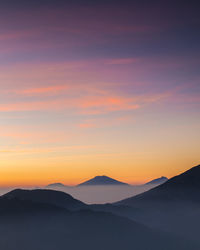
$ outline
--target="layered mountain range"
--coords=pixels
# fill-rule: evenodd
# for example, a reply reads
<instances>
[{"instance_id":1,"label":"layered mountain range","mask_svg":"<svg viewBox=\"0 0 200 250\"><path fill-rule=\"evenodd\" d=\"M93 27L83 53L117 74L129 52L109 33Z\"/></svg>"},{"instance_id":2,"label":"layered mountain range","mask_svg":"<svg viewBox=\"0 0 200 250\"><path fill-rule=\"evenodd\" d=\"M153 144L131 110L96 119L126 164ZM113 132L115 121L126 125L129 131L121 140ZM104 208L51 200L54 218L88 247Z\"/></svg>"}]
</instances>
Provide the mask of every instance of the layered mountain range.
<instances>
[{"instance_id":1,"label":"layered mountain range","mask_svg":"<svg viewBox=\"0 0 200 250\"><path fill-rule=\"evenodd\" d=\"M116 186L121 185L130 186L130 184L123 182L117 180L112 178L105 175L101 175L103 176L96 176L75 186L73 187L91 186L98 186L111 185ZM168 179L169 178L162 176L164 177L157 178L150 181L142 185L159 185L167 181ZM69 186L65 185L62 183L52 183L50 184L45 187L50 188L59 188L68 187L72 187L74 186Z\"/></svg>"},{"instance_id":2,"label":"layered mountain range","mask_svg":"<svg viewBox=\"0 0 200 250\"><path fill-rule=\"evenodd\" d=\"M196 250L200 249L200 241L198 235L198 229L200 221L200 166L197 166L184 173L170 179L164 183L144 193L112 204L96 205L88 205L63 192L52 190L42 189L30 190L16 189L0 197L0 217L1 221L0 228L0 248L4 250L13 250L17 247L21 250L44 250L67 249L95 249L99 250L104 249L109 250L128 249L144 250L148 249L161 250L166 250L189 249Z\"/></svg>"}]
</instances>

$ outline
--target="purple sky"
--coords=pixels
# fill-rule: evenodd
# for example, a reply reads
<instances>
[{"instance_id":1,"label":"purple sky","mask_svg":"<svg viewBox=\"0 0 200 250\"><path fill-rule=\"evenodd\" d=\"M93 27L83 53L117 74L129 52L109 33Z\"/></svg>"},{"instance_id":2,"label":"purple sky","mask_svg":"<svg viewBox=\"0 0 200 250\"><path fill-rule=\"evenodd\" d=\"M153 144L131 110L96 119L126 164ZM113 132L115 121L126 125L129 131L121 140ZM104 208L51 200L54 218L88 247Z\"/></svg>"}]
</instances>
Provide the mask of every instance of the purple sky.
<instances>
[{"instance_id":1,"label":"purple sky","mask_svg":"<svg viewBox=\"0 0 200 250\"><path fill-rule=\"evenodd\" d=\"M12 0L0 2L0 135L1 177L0 181L3 185L38 184L59 181L71 184L78 183L82 179L103 174L132 183L145 181L160 175L172 176L198 163L200 150L200 76L199 72L200 58L200 23L198 7L195 1L140 1L37 1L17 1Z\"/></svg>"}]
</instances>

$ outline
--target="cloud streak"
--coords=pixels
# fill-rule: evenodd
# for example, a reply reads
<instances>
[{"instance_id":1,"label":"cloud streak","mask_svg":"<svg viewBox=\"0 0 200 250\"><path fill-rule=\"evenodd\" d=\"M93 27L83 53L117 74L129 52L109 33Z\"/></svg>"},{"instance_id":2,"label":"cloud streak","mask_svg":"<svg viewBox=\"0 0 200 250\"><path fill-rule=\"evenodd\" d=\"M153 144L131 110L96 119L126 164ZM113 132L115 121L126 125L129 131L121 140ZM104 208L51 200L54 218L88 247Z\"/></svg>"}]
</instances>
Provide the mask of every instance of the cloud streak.
<instances>
[{"instance_id":1,"label":"cloud streak","mask_svg":"<svg viewBox=\"0 0 200 250\"><path fill-rule=\"evenodd\" d=\"M149 103L153 103L158 102L170 95L169 93L162 93L164 94L152 95L135 96L131 97L106 95L100 96L91 96L93 95L79 97L59 98L50 100L36 101L19 102L13 103L0 104L0 112L12 112L35 111L56 111L70 109L82 114L104 114L112 112L132 110L139 109L142 105L146 105Z\"/></svg>"},{"instance_id":2,"label":"cloud streak","mask_svg":"<svg viewBox=\"0 0 200 250\"><path fill-rule=\"evenodd\" d=\"M54 86L50 86L34 88L24 89L20 90L16 90L16 93L22 95L28 96L41 95L55 95L69 88L68 86L64 85L58 85Z\"/></svg>"}]
</instances>

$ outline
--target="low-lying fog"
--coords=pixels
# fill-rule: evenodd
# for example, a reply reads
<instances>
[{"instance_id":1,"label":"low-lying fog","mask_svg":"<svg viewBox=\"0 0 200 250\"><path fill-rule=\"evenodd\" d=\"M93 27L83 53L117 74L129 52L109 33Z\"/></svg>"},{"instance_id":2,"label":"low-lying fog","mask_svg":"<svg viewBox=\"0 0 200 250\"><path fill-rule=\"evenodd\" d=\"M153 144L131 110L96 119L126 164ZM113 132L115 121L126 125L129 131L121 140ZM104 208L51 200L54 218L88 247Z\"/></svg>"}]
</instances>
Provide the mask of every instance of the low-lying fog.
<instances>
[{"instance_id":1,"label":"low-lying fog","mask_svg":"<svg viewBox=\"0 0 200 250\"><path fill-rule=\"evenodd\" d=\"M5 187L0 187L0 195L6 194L7 193L14 189L16 188L14 187L9 187L3 188Z\"/></svg>"},{"instance_id":2,"label":"low-lying fog","mask_svg":"<svg viewBox=\"0 0 200 250\"><path fill-rule=\"evenodd\" d=\"M93 186L72 187L64 187L54 188L54 190L64 191L65 192L70 194L75 198L84 202L88 204L94 204L98 203L98 204L115 202L129 197L139 194L152 188L153 186L150 185L146 186L133 186L113 185L98 186Z\"/></svg>"},{"instance_id":3,"label":"low-lying fog","mask_svg":"<svg viewBox=\"0 0 200 250\"><path fill-rule=\"evenodd\" d=\"M110 203L115 202L135 195L139 194L152 188L154 185L129 186L117 185L107 185L103 186L103 185L98 186L94 185L95 186L91 186L69 187L63 187L47 188L65 192L72 195L75 198L84 202L88 204L94 204L99 203L97 204ZM0 188L0 195L2 195L16 188L13 187L9 187L11 188ZM24 187L20 187L25 189L29 189L31 188ZM32 189L38 188L39 187L34 187L30 189ZM39 188L43 188L45 187L41 187Z\"/></svg>"}]
</instances>

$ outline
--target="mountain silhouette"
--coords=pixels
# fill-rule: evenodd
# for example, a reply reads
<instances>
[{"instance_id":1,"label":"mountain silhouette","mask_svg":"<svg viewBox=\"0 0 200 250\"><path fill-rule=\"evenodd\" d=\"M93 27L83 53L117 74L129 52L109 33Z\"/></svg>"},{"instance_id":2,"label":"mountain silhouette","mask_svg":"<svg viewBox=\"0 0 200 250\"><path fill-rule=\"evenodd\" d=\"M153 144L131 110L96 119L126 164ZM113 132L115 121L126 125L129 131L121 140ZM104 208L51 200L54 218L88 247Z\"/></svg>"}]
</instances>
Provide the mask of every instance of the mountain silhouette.
<instances>
[{"instance_id":1,"label":"mountain silhouette","mask_svg":"<svg viewBox=\"0 0 200 250\"><path fill-rule=\"evenodd\" d=\"M119 206L118 210L110 208L113 213L122 215L146 225L150 227L157 228L182 236L200 244L199 234L200 216L200 165L198 165L181 174L170 179L166 182L150 190L136 196L128 198L113 204L115 206ZM129 210L124 209L124 207L129 208ZM103 206L101 210L104 210Z\"/></svg>"},{"instance_id":2,"label":"mountain silhouette","mask_svg":"<svg viewBox=\"0 0 200 250\"><path fill-rule=\"evenodd\" d=\"M159 185L164 183L169 179L166 177L162 176L162 177L152 180L144 184L145 185Z\"/></svg>"},{"instance_id":3,"label":"mountain silhouette","mask_svg":"<svg viewBox=\"0 0 200 250\"><path fill-rule=\"evenodd\" d=\"M59 183L52 183L48 185L47 184L46 188L59 188L70 187L68 186L63 185L65 184Z\"/></svg>"},{"instance_id":4,"label":"mountain silhouette","mask_svg":"<svg viewBox=\"0 0 200 250\"><path fill-rule=\"evenodd\" d=\"M130 198L121 201L116 204L131 205L132 205L136 203L137 202L161 201L174 201L176 202L183 201L200 202L200 195L199 197L200 189L200 165L198 165L183 173L170 179L166 182L146 192Z\"/></svg>"},{"instance_id":5,"label":"mountain silhouette","mask_svg":"<svg viewBox=\"0 0 200 250\"><path fill-rule=\"evenodd\" d=\"M52 195L43 190L34 190L27 192L27 190L15 190L1 197L0 198L0 232L1 236L0 241L0 248L4 250L13 250L17 249L24 250L41 250L70 249L77 250L81 249L96 250L122 250L120 249L132 250L134 245L134 250L144 250L148 249L161 250L178 250L176 249L186 250L191 249L198 250L197 246L185 240L181 240L177 237L164 232L153 230L129 219L114 215L110 213L100 212L95 212L90 210L70 211L49 203L51 197L53 203L58 204L54 200L59 201L63 195L61 192L50 191ZM48 203L41 203L43 197ZM29 194L32 199L28 198Z\"/></svg>"},{"instance_id":6,"label":"mountain silhouette","mask_svg":"<svg viewBox=\"0 0 200 250\"><path fill-rule=\"evenodd\" d=\"M132 249L141 250L151 249L158 250L186 250L190 249L195 250L200 250L199 230L200 218L200 165L193 168L142 194L121 201L113 204L97 205L87 205L82 202L63 192L43 189L31 190L16 189L0 197L0 232L1 236L0 243L0 248L6 250L12 250L16 249L25 250L47 250L64 249L67 247L74 250L85 249L94 250L119 250L123 249L132 250Z\"/></svg>"},{"instance_id":7,"label":"mountain silhouette","mask_svg":"<svg viewBox=\"0 0 200 250\"><path fill-rule=\"evenodd\" d=\"M97 185L129 185L129 184L122 182L116 180L107 176L103 175L104 176L97 176L93 178L78 185L79 186Z\"/></svg>"},{"instance_id":8,"label":"mountain silhouette","mask_svg":"<svg viewBox=\"0 0 200 250\"><path fill-rule=\"evenodd\" d=\"M53 190L40 189L30 190L18 189L16 189L2 196L3 197L10 199L14 199L23 200L42 203L49 204L59 207L66 208L70 210L75 210L86 207L86 204L76 199L75 199L70 195L64 192L57 191Z\"/></svg>"}]
</instances>

